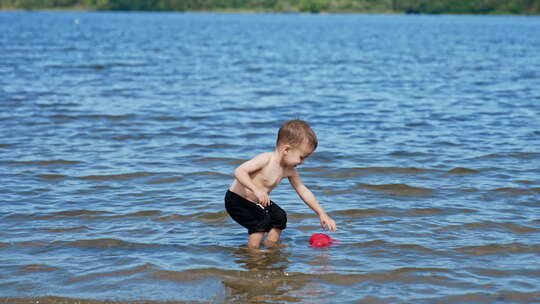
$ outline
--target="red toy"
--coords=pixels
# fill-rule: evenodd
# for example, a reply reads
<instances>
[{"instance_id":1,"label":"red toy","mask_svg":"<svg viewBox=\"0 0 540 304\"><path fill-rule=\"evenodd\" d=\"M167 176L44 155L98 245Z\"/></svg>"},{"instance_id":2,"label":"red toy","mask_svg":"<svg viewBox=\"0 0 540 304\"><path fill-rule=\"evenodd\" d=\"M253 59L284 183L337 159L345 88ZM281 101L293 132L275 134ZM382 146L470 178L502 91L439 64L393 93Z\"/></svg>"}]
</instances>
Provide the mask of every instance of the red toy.
<instances>
[{"instance_id":1,"label":"red toy","mask_svg":"<svg viewBox=\"0 0 540 304\"><path fill-rule=\"evenodd\" d=\"M333 239L329 236L325 234L321 233L315 233L311 236L310 241L310 245L313 247L325 247L329 246L333 244L339 243L339 241Z\"/></svg>"}]
</instances>

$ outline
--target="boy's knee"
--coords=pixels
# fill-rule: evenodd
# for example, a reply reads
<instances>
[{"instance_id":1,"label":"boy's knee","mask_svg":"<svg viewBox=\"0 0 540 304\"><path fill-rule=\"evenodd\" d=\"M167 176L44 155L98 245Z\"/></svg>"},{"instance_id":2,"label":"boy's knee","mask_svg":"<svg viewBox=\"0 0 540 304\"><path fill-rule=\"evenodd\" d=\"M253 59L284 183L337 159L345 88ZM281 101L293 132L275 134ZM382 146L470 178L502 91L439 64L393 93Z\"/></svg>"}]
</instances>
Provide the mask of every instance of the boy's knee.
<instances>
[{"instance_id":1,"label":"boy's knee","mask_svg":"<svg viewBox=\"0 0 540 304\"><path fill-rule=\"evenodd\" d=\"M272 228L269 232L266 238L265 242L265 246L268 247L267 242L272 246L276 243L279 242L281 233L282 232L281 230L276 228Z\"/></svg>"},{"instance_id":2,"label":"boy's knee","mask_svg":"<svg viewBox=\"0 0 540 304\"><path fill-rule=\"evenodd\" d=\"M265 247L268 248L274 247L277 243L277 241L272 240L268 239L267 238L264 242Z\"/></svg>"},{"instance_id":3,"label":"boy's knee","mask_svg":"<svg viewBox=\"0 0 540 304\"><path fill-rule=\"evenodd\" d=\"M251 249L258 249L260 248L260 244L257 244L249 242L248 244L248 248Z\"/></svg>"},{"instance_id":4,"label":"boy's knee","mask_svg":"<svg viewBox=\"0 0 540 304\"><path fill-rule=\"evenodd\" d=\"M264 236L264 232L256 232L258 233L253 233L249 235L248 242L248 248L253 249L258 249Z\"/></svg>"}]
</instances>

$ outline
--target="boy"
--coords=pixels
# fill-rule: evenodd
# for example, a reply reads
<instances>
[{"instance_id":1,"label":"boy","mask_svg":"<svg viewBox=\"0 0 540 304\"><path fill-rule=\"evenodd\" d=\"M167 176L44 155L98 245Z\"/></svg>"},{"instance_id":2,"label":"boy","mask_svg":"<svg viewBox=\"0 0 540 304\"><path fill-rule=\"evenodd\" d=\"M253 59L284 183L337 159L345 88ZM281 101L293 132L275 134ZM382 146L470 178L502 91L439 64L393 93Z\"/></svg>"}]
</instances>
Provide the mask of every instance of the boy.
<instances>
[{"instance_id":1,"label":"boy","mask_svg":"<svg viewBox=\"0 0 540 304\"><path fill-rule=\"evenodd\" d=\"M300 197L313 211L319 215L322 227L333 232L337 229L335 222L328 216L311 191L304 185L300 179L296 166L303 164L304 160L310 156L316 148L318 143L316 135L307 122L300 120L291 120L284 123L279 130L275 151L260 154L239 166L234 172L235 179L226 194L225 199L225 207L230 216L238 223L249 230L248 248L259 248L265 234L268 233L264 245L271 248L279 241L282 230L286 228L287 217L285 211L269 198L270 193L279 183L286 176Z\"/></svg>"}]
</instances>

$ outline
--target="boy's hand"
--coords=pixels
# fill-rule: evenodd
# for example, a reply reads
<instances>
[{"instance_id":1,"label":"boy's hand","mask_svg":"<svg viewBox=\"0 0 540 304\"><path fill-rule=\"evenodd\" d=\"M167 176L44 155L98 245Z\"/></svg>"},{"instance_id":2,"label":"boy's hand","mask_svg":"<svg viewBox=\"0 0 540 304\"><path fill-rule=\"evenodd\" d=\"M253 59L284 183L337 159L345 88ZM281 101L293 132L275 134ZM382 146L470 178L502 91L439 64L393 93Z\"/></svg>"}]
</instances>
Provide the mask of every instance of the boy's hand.
<instances>
[{"instance_id":1,"label":"boy's hand","mask_svg":"<svg viewBox=\"0 0 540 304\"><path fill-rule=\"evenodd\" d=\"M258 192L254 192L254 193L258 200L259 204L260 204L264 207L265 207L271 204L270 199L267 193L262 191L256 191Z\"/></svg>"},{"instance_id":2,"label":"boy's hand","mask_svg":"<svg viewBox=\"0 0 540 304\"><path fill-rule=\"evenodd\" d=\"M335 221L327 215L325 214L320 216L320 221L322 228L326 230L327 229L331 231L331 232L335 232L337 229Z\"/></svg>"}]
</instances>

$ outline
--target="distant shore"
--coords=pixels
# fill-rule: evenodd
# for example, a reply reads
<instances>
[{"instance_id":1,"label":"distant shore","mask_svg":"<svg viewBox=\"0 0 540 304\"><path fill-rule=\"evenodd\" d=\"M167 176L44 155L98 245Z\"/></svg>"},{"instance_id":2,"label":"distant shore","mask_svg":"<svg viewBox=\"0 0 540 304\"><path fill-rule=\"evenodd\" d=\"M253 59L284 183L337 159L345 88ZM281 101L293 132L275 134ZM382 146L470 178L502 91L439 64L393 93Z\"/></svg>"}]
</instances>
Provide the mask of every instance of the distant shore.
<instances>
[{"instance_id":1,"label":"distant shore","mask_svg":"<svg viewBox=\"0 0 540 304\"><path fill-rule=\"evenodd\" d=\"M433 15L444 14L467 15L540 15L540 0L533 0L525 2L518 0L499 0L487 2L483 0L471 0L466 2L450 0L433 1L423 0L391 0L385 1L357 0L271 0L259 1L237 0L203 1L132 1L128 2L119 0L64 0L60 1L50 0L35 1L31 0L1 0L0 5L0 11L146 11L173 12L212 12L235 13L290 13L355 14L426 14Z\"/></svg>"},{"instance_id":2,"label":"distant shore","mask_svg":"<svg viewBox=\"0 0 540 304\"><path fill-rule=\"evenodd\" d=\"M406 15L486 15L490 15L494 16L501 15L530 16L540 16L540 12L531 14L520 14L509 12L500 12L484 13L480 14L476 13L455 13L451 12L433 13L424 13L396 11L387 10L381 11L362 11L358 10L350 11L326 11L314 12L294 10L288 11L282 11L255 9L222 9L188 10L184 10L180 11L176 10L102 10L93 8L76 6L77 7L59 7L37 8L28 9L16 8L0 8L0 12L84 12L147 12L170 13L227 13L250 14L330 14L383 14Z\"/></svg>"}]
</instances>

